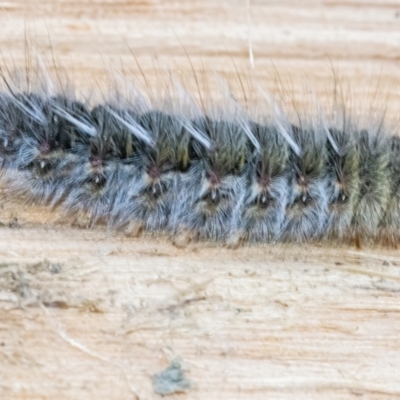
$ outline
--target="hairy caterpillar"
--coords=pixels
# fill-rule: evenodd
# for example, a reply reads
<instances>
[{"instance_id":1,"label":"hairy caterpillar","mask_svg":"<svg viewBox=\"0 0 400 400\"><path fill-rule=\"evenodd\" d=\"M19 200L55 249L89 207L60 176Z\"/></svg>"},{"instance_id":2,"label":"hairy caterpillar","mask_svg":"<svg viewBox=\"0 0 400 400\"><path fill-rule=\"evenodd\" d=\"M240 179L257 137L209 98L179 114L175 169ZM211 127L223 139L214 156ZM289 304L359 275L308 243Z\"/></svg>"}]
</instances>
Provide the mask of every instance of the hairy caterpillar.
<instances>
[{"instance_id":1,"label":"hairy caterpillar","mask_svg":"<svg viewBox=\"0 0 400 400\"><path fill-rule=\"evenodd\" d=\"M111 100L94 105L87 101L77 101L69 91L49 95L47 91L18 90L2 74L7 87L0 95L0 155L3 183L13 195L25 195L26 201L60 207L76 219L86 215L90 224L100 222L112 230L121 230L130 235L139 235L142 231L170 234L178 245L193 239L209 240L236 246L243 242L266 242L364 239L374 241L384 239L394 244L399 239L400 221L400 140L380 124L367 130L359 128L348 116L342 124L329 123L322 115L292 121L273 100L268 102L267 111L255 118L238 105L234 99L229 99L229 107L214 106L209 110L184 93L187 104L183 107L172 99L157 104L147 101L137 90L129 101L119 93Z\"/></svg>"}]
</instances>

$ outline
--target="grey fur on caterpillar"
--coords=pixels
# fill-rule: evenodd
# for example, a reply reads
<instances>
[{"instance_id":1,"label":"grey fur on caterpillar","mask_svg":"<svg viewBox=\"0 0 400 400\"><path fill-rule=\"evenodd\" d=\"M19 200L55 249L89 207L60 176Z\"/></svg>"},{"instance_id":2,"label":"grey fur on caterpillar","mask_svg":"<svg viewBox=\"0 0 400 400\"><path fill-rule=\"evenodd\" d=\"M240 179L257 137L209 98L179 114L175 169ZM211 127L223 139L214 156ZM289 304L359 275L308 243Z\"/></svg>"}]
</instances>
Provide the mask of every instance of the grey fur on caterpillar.
<instances>
[{"instance_id":1,"label":"grey fur on caterpillar","mask_svg":"<svg viewBox=\"0 0 400 400\"><path fill-rule=\"evenodd\" d=\"M0 157L3 181L12 197L22 195L30 202L61 208L73 218L89 217L90 224L101 223L109 229L136 235L143 231L169 233L178 245L197 239L226 243L234 247L243 242L269 242L361 239L375 241L385 238L394 245L400 237L400 139L386 132L381 125L377 129L362 130L350 121L341 127L330 126L320 117L294 125L282 112L272 113L272 117L254 120L238 109L231 114L217 111L209 114L193 104L187 113L174 111L173 107L155 107L143 101L105 103L93 107L65 95L53 96L9 89L0 95Z\"/></svg>"}]
</instances>

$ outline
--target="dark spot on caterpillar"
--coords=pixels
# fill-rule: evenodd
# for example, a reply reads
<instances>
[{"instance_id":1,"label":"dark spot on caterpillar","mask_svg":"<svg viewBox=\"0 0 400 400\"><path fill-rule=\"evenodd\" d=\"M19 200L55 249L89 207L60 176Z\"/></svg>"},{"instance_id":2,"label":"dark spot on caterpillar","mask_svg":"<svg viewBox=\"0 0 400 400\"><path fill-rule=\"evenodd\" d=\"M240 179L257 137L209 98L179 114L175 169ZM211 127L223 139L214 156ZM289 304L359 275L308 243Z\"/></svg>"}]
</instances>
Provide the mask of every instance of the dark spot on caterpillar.
<instances>
[{"instance_id":1,"label":"dark spot on caterpillar","mask_svg":"<svg viewBox=\"0 0 400 400\"><path fill-rule=\"evenodd\" d=\"M202 196L201 200L208 203L208 204L216 206L217 205L223 200L229 199L229 194L218 189L212 189Z\"/></svg>"},{"instance_id":2,"label":"dark spot on caterpillar","mask_svg":"<svg viewBox=\"0 0 400 400\"><path fill-rule=\"evenodd\" d=\"M306 192L307 193L302 193L296 197L293 203L295 205L308 206L313 203L313 198Z\"/></svg>"},{"instance_id":3,"label":"dark spot on caterpillar","mask_svg":"<svg viewBox=\"0 0 400 400\"><path fill-rule=\"evenodd\" d=\"M53 168L52 164L46 160L36 160L34 164L35 164L36 170L37 171L39 175L43 175L44 176L49 175Z\"/></svg>"},{"instance_id":4,"label":"dark spot on caterpillar","mask_svg":"<svg viewBox=\"0 0 400 400\"><path fill-rule=\"evenodd\" d=\"M106 185L107 181L106 177L104 175L100 174L92 174L87 178L86 183L90 185L93 189L100 190Z\"/></svg>"},{"instance_id":5,"label":"dark spot on caterpillar","mask_svg":"<svg viewBox=\"0 0 400 400\"><path fill-rule=\"evenodd\" d=\"M167 190L166 184L162 182L158 182L148 186L142 191L142 195L144 195L153 200L159 200L161 197Z\"/></svg>"},{"instance_id":6,"label":"dark spot on caterpillar","mask_svg":"<svg viewBox=\"0 0 400 400\"><path fill-rule=\"evenodd\" d=\"M360 193L362 197L363 196L366 195L370 190L372 183L369 179L367 179L362 186L361 189Z\"/></svg>"},{"instance_id":7,"label":"dark spot on caterpillar","mask_svg":"<svg viewBox=\"0 0 400 400\"><path fill-rule=\"evenodd\" d=\"M254 200L253 205L254 205L261 209L266 209L272 204L275 202L275 199L270 196L269 194L265 193L260 193Z\"/></svg>"},{"instance_id":8,"label":"dark spot on caterpillar","mask_svg":"<svg viewBox=\"0 0 400 400\"><path fill-rule=\"evenodd\" d=\"M344 204L348 203L349 197L342 191L340 191L338 195L334 201L333 202L333 203L340 204Z\"/></svg>"}]
</instances>

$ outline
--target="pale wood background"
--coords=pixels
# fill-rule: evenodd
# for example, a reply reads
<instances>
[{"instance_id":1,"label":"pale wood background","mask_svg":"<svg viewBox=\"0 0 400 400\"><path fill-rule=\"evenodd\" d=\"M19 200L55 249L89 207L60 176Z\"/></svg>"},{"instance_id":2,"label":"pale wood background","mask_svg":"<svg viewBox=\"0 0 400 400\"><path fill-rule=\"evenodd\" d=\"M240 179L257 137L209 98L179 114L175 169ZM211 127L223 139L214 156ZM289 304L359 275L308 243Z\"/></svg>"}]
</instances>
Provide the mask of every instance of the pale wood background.
<instances>
[{"instance_id":1,"label":"pale wood background","mask_svg":"<svg viewBox=\"0 0 400 400\"><path fill-rule=\"evenodd\" d=\"M196 384L185 394L170 397L191 399L400 398L400 255L397 249L338 247L330 245L246 247L234 251L201 243L177 250L165 239L133 239L107 234L100 228L91 231L72 227L59 214L18 202L0 202L0 399L83 399L160 398L153 392L151 376L165 368L174 357L181 356L188 369L185 376ZM292 96L304 96L304 83L309 81L322 100L330 100L335 73L350 87L352 103L374 101L377 85L384 96L379 104L396 121L399 107L400 1L251 1L248 9L245 1L200 1L12 0L0 2L0 49L6 65L24 66L24 34L37 52L65 67L80 89L94 87L108 69L125 62L139 76L133 52L150 83L156 85L163 68L190 75L191 69L185 49L196 69L236 77L238 73L252 76L268 90L274 90L280 78L291 90ZM249 62L249 36L254 54L254 70Z\"/></svg>"}]
</instances>

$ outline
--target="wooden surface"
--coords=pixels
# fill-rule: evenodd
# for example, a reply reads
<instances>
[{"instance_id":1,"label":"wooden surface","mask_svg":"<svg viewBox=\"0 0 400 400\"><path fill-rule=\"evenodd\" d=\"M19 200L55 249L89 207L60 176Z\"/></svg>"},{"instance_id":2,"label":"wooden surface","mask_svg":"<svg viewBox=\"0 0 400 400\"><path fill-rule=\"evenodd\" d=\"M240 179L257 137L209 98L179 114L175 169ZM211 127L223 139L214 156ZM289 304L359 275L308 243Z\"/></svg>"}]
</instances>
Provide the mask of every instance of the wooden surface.
<instances>
[{"instance_id":1,"label":"wooden surface","mask_svg":"<svg viewBox=\"0 0 400 400\"><path fill-rule=\"evenodd\" d=\"M325 245L255 246L232 250L204 244L193 244L184 249L174 248L165 237L133 239L107 233L101 228L90 230L72 228L61 216L39 207L28 207L18 200L11 204L2 200L0 218L0 399L157 399L151 378L179 356L193 388L170 397L191 399L352 398L385 399L400 397L400 252L395 249ZM333 76L340 76L345 87L349 83L352 103L374 102L377 86L385 100L377 104L396 120L399 107L400 3L380 1L251 1L248 9L246 1L90 1L0 0L0 47L5 65L24 66L24 33L40 55L67 69L81 91L92 87L117 65L129 66L132 75L141 76L132 52L149 81L155 84L165 68L184 75L191 75L189 58L197 71L216 71L225 76L250 76L268 90L274 90L280 78L295 96L302 96L309 81L323 101L331 99ZM249 47L253 50L254 70L249 59Z\"/></svg>"}]
</instances>

